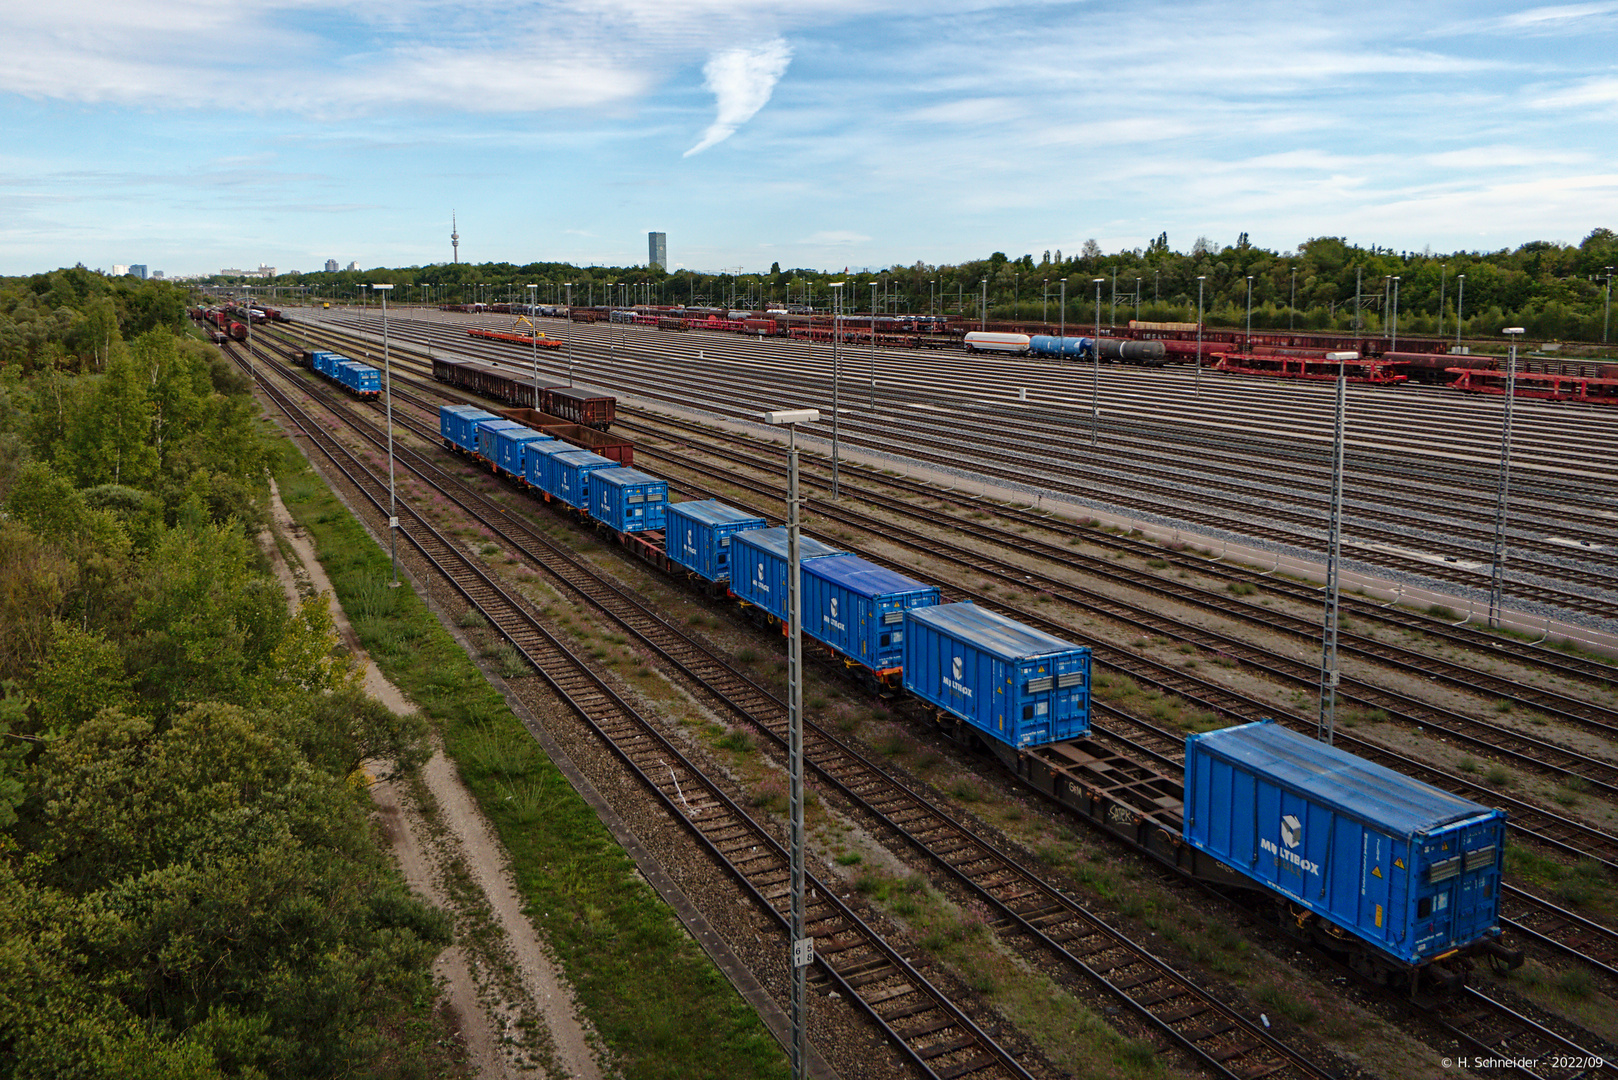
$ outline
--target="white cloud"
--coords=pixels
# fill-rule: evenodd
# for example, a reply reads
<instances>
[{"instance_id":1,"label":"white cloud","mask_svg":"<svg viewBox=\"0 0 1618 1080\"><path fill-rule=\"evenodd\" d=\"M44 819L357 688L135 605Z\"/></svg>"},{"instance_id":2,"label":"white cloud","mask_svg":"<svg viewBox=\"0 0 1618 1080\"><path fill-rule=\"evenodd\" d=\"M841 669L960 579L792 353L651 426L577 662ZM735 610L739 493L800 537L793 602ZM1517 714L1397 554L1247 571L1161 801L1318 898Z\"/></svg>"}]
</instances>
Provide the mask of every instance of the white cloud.
<instances>
[{"instance_id":1,"label":"white cloud","mask_svg":"<svg viewBox=\"0 0 1618 1080\"><path fill-rule=\"evenodd\" d=\"M784 39L777 38L760 46L727 50L713 55L704 67L705 85L716 97L717 115L699 142L683 155L689 157L727 139L741 125L753 117L768 101L776 84L785 72L793 53Z\"/></svg>"},{"instance_id":2,"label":"white cloud","mask_svg":"<svg viewBox=\"0 0 1618 1080\"><path fill-rule=\"evenodd\" d=\"M1546 108L1584 108L1592 106L1604 106L1618 105L1618 78L1608 77L1594 77L1582 80L1577 84L1562 90L1542 94L1529 103L1535 107Z\"/></svg>"},{"instance_id":3,"label":"white cloud","mask_svg":"<svg viewBox=\"0 0 1618 1080\"><path fill-rule=\"evenodd\" d=\"M1618 3L1601 2L1580 4L1539 7L1505 16L1498 20L1498 24L1503 30L1565 30L1570 24L1594 18L1610 17L1618 13Z\"/></svg>"}]
</instances>

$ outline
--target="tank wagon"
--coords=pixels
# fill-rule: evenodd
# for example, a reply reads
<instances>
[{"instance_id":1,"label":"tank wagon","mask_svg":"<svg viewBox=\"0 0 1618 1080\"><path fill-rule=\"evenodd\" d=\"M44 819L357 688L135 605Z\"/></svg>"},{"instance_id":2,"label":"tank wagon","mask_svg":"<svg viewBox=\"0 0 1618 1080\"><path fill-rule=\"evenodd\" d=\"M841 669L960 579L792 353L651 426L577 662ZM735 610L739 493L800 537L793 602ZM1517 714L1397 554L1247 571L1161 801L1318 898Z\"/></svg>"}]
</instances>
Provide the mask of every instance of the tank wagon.
<instances>
[{"instance_id":1,"label":"tank wagon","mask_svg":"<svg viewBox=\"0 0 1618 1080\"><path fill-rule=\"evenodd\" d=\"M1023 355L1029 353L1031 346L1031 338L1028 334L972 331L966 334L963 339L963 347L970 352L990 352Z\"/></svg>"},{"instance_id":2,"label":"tank wagon","mask_svg":"<svg viewBox=\"0 0 1618 1080\"><path fill-rule=\"evenodd\" d=\"M1189 737L1182 772L1170 775L1110 750L1090 737L1092 650L971 603L944 603L941 590L809 537L800 536L802 632L824 655L954 739L987 749L1024 783L1193 880L1254 895L1280 930L1339 958L1370 979L1427 999L1456 991L1479 956L1506 967L1523 961L1500 942L1499 899L1506 814L1385 769L1266 721ZM787 529L713 500L670 502L666 481L533 433L525 436L508 420L465 405L442 407L440 429L447 447L498 463L503 439L521 455L521 468L498 467L500 474L708 594L732 599L755 621L784 628L789 616Z\"/></svg>"}]
</instances>

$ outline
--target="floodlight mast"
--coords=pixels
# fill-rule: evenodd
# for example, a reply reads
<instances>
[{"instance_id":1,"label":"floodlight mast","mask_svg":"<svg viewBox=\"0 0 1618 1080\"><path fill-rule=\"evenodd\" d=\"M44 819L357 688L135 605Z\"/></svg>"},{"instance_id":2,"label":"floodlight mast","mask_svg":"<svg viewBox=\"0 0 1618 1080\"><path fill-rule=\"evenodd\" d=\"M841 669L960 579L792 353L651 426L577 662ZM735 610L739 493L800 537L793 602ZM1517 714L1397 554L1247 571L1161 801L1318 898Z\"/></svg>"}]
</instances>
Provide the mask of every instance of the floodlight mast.
<instances>
[{"instance_id":1,"label":"floodlight mast","mask_svg":"<svg viewBox=\"0 0 1618 1080\"><path fill-rule=\"evenodd\" d=\"M792 1027L792 1071L794 1080L802 1080L807 1076L805 1046L807 969L814 961L813 940L805 935L805 867L802 716L802 624L799 479L796 425L819 421L819 409L774 410L761 415L765 423L787 427L789 433L787 513L788 571L789 805L790 821L790 961L792 973L790 1016Z\"/></svg>"},{"instance_id":2,"label":"floodlight mast","mask_svg":"<svg viewBox=\"0 0 1618 1080\"><path fill-rule=\"evenodd\" d=\"M399 584L397 568L397 551L396 540L399 524L396 510L395 473L391 403L391 368L388 333L387 298L393 284L371 284L372 290L380 292L382 297L383 338L384 354L384 389L389 471L389 528L391 575L389 587L397 588Z\"/></svg>"}]
</instances>

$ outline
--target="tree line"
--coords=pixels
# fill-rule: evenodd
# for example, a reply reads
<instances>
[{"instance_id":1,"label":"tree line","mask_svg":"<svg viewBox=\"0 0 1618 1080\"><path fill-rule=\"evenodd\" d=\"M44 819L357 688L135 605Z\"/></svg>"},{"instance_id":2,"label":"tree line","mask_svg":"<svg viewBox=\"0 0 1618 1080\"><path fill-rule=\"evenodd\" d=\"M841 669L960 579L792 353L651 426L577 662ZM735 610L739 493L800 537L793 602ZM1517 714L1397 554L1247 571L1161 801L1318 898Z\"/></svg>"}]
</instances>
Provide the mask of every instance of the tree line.
<instances>
[{"instance_id":1,"label":"tree line","mask_svg":"<svg viewBox=\"0 0 1618 1080\"><path fill-rule=\"evenodd\" d=\"M5 1077L217 1078L431 1075L436 1057L418 1022L436 1002L430 963L451 936L446 917L407 892L373 833L360 762L386 758L409 768L423 755L424 724L376 706L359 690L357 665L339 649L323 596L291 609L254 539L264 523L272 442L259 434L249 385L209 346L184 332L183 294L166 283L114 281L75 270L0 281L0 1063Z\"/></svg>"},{"instance_id":2,"label":"tree line","mask_svg":"<svg viewBox=\"0 0 1618 1080\"><path fill-rule=\"evenodd\" d=\"M1593 341L1611 338L1610 277L1618 260L1618 234L1596 227L1577 245L1539 241L1491 252L1419 253L1355 245L1340 237L1312 237L1294 251L1278 252L1252 245L1244 232L1228 247L1199 236L1185 252L1174 250L1163 232L1140 248L1106 253L1091 239L1074 255L1055 250L1009 258L1004 252L954 265L913 264L842 272L780 267L757 273L713 273L640 267L581 267L559 262L455 264L287 275L254 287L292 290L285 295L354 302L364 299L370 283L394 283L392 302L524 301L531 282L543 303L562 303L570 291L575 304L633 303L639 298L662 304L792 304L830 310L834 281L842 281L845 311L941 315L1027 324L1114 325L1133 319L1194 322L1199 314L1209 325L1244 325L1250 316L1254 327L1386 333L1395 319L1400 333L1491 336L1507 325L1522 325L1535 338Z\"/></svg>"}]
</instances>

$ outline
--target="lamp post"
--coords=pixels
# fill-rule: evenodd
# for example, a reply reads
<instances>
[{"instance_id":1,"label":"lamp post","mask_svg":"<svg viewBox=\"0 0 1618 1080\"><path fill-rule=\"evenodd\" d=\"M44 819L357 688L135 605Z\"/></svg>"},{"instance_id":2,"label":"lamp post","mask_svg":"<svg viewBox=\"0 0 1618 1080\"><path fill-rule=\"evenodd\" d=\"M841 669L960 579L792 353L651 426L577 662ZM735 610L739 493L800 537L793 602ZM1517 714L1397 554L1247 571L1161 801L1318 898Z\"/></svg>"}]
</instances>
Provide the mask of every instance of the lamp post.
<instances>
[{"instance_id":1,"label":"lamp post","mask_svg":"<svg viewBox=\"0 0 1618 1080\"><path fill-rule=\"evenodd\" d=\"M790 1009L792 1028L791 1060L794 1080L805 1078L806 974L814 959L813 940L804 935L805 856L803 790L801 606L800 504L798 477L798 453L795 440L796 424L818 422L820 411L813 409L771 411L763 414L765 423L789 428L787 513L788 567L788 653L789 729L790 899L791 940L789 957L793 973Z\"/></svg>"},{"instance_id":2,"label":"lamp post","mask_svg":"<svg viewBox=\"0 0 1618 1080\"><path fill-rule=\"evenodd\" d=\"M840 498L839 475L840 442L839 419L841 328L843 312L843 298L842 289L846 281L829 283L834 292L833 307L832 454L832 488L831 497L834 502Z\"/></svg>"},{"instance_id":3,"label":"lamp post","mask_svg":"<svg viewBox=\"0 0 1618 1080\"><path fill-rule=\"evenodd\" d=\"M538 331L535 311L537 304L538 283L529 283L527 287L530 299L528 316L530 325L530 332L533 338L532 348L533 358L534 398L534 407L536 411L540 408L539 377L537 359L537 351Z\"/></svg>"},{"instance_id":4,"label":"lamp post","mask_svg":"<svg viewBox=\"0 0 1618 1080\"><path fill-rule=\"evenodd\" d=\"M1059 312L1059 340L1065 342L1065 290L1068 279L1065 277L1060 279ZM1059 345L1059 349L1066 346Z\"/></svg>"},{"instance_id":5,"label":"lamp post","mask_svg":"<svg viewBox=\"0 0 1618 1080\"><path fill-rule=\"evenodd\" d=\"M395 476L391 403L391 368L388 333L387 304L388 293L394 286L390 284L373 284L370 288L381 293L382 301L384 368L384 389L389 471L389 518L388 522L390 545L391 579L387 587L398 588L396 538L399 525L396 511Z\"/></svg>"},{"instance_id":6,"label":"lamp post","mask_svg":"<svg viewBox=\"0 0 1618 1080\"><path fill-rule=\"evenodd\" d=\"M572 334L571 289L574 283L563 283L566 289L566 316L568 320L567 342L568 354L568 370L569 386L573 386L573 347Z\"/></svg>"},{"instance_id":7,"label":"lamp post","mask_svg":"<svg viewBox=\"0 0 1618 1080\"><path fill-rule=\"evenodd\" d=\"M1497 488L1497 502L1491 580L1489 624L1491 628L1499 628L1501 615L1505 554L1505 529L1509 496L1509 470L1516 369L1517 339L1526 332L1524 327L1510 327L1501 331L1511 337L1503 418L1500 466Z\"/></svg>"},{"instance_id":8,"label":"lamp post","mask_svg":"<svg viewBox=\"0 0 1618 1080\"><path fill-rule=\"evenodd\" d=\"M1316 738L1332 745L1334 738L1336 692L1340 682L1338 667L1338 635L1340 619L1340 571L1346 381L1345 360L1358 358L1358 352L1337 352L1328 354L1327 359L1336 359L1339 364L1337 381L1333 457L1332 488L1328 542L1325 607L1323 618L1322 654Z\"/></svg>"},{"instance_id":9,"label":"lamp post","mask_svg":"<svg viewBox=\"0 0 1618 1080\"><path fill-rule=\"evenodd\" d=\"M1295 308L1296 286L1296 267L1291 268L1291 284L1289 302L1289 333L1295 329Z\"/></svg>"},{"instance_id":10,"label":"lamp post","mask_svg":"<svg viewBox=\"0 0 1618 1080\"><path fill-rule=\"evenodd\" d=\"M1251 346L1250 342L1251 334L1252 285L1253 281L1253 275L1247 275L1246 326L1244 345L1244 353L1251 353Z\"/></svg>"},{"instance_id":11,"label":"lamp post","mask_svg":"<svg viewBox=\"0 0 1618 1080\"><path fill-rule=\"evenodd\" d=\"M1200 396L1200 374L1202 367L1203 319L1204 288L1206 275L1199 275L1197 279L1199 283L1197 330L1197 351L1195 381L1195 392Z\"/></svg>"},{"instance_id":12,"label":"lamp post","mask_svg":"<svg viewBox=\"0 0 1618 1080\"><path fill-rule=\"evenodd\" d=\"M1092 343L1092 366L1093 370L1092 387L1092 445L1096 444L1098 436L1099 347L1100 339L1099 329L1100 289L1105 279L1098 277L1093 279L1096 286L1095 317L1095 336Z\"/></svg>"},{"instance_id":13,"label":"lamp post","mask_svg":"<svg viewBox=\"0 0 1618 1080\"><path fill-rule=\"evenodd\" d=\"M1042 317L1041 321L1042 327L1048 327L1048 277L1042 280Z\"/></svg>"},{"instance_id":14,"label":"lamp post","mask_svg":"<svg viewBox=\"0 0 1618 1080\"><path fill-rule=\"evenodd\" d=\"M876 300L877 282L873 280L871 284L872 297L871 310L871 367L868 406L874 412L874 390L876 379L876 356L877 340L876 317Z\"/></svg>"},{"instance_id":15,"label":"lamp post","mask_svg":"<svg viewBox=\"0 0 1618 1080\"><path fill-rule=\"evenodd\" d=\"M980 283L981 290L980 307L980 331L986 330L986 293L987 279L985 276Z\"/></svg>"},{"instance_id":16,"label":"lamp post","mask_svg":"<svg viewBox=\"0 0 1618 1080\"><path fill-rule=\"evenodd\" d=\"M937 281L934 279L929 282L930 287L929 294L929 316L935 315L935 307L936 289Z\"/></svg>"}]
</instances>

